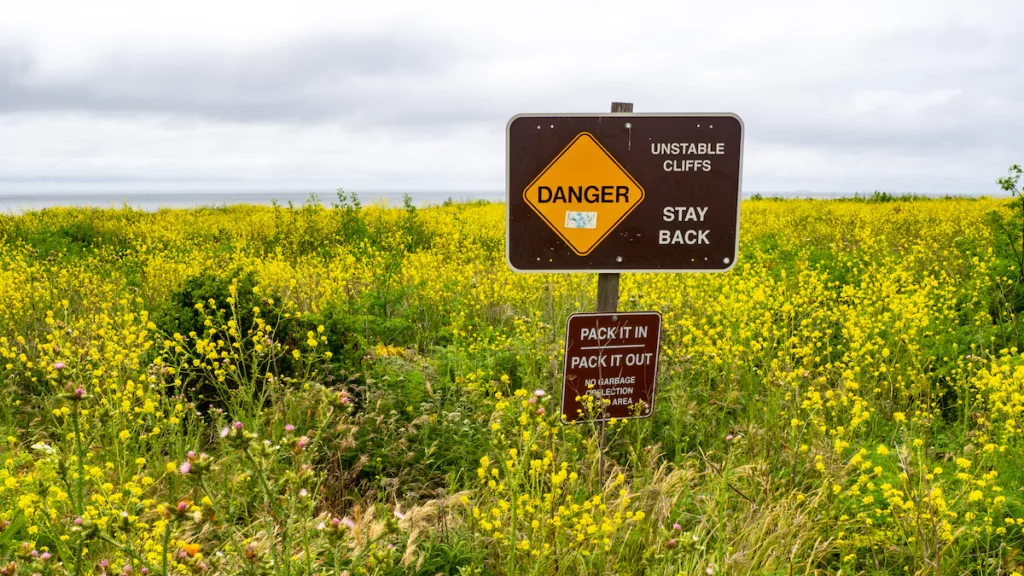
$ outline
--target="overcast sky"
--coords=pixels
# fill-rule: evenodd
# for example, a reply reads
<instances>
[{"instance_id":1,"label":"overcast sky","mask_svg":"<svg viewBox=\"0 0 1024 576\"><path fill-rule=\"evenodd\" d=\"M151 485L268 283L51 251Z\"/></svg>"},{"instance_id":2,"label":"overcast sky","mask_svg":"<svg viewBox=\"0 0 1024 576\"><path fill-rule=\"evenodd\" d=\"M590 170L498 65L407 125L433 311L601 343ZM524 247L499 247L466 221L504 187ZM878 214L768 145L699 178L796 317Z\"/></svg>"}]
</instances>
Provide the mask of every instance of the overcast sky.
<instances>
[{"instance_id":1,"label":"overcast sky","mask_svg":"<svg viewBox=\"0 0 1024 576\"><path fill-rule=\"evenodd\" d=\"M633 101L638 112L736 112L745 121L744 191L872 191L996 194L995 179L1024 159L1024 1L722 1L416 1L237 2L43 1L0 0L0 194L38 190L332 190L501 191L504 186L504 129L509 116L524 112L604 112L612 100Z\"/></svg>"}]
</instances>

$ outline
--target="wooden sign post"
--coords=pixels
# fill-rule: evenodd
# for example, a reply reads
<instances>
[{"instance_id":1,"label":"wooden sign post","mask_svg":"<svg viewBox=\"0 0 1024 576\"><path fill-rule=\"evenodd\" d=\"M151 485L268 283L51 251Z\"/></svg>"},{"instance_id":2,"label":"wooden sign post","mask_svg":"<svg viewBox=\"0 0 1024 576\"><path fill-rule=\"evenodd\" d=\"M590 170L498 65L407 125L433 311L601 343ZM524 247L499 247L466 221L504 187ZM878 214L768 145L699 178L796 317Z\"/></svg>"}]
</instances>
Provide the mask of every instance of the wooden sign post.
<instances>
[{"instance_id":1,"label":"wooden sign post","mask_svg":"<svg viewBox=\"0 0 1024 576\"><path fill-rule=\"evenodd\" d=\"M598 274L597 299L597 312L613 312L617 310L619 295L619 273L615 272L611 273L602 273ZM616 114L627 114L633 112L633 103L613 102L611 105L611 113Z\"/></svg>"},{"instance_id":2,"label":"wooden sign post","mask_svg":"<svg viewBox=\"0 0 1024 576\"><path fill-rule=\"evenodd\" d=\"M597 298L596 312L614 312L618 310L619 292L619 284L620 274L616 272L605 273L601 271L598 275ZM604 464L604 453L606 433L605 426L605 419L601 418L599 426L599 473L603 474ZM611 113L626 114L633 112L633 103L613 102L611 106ZM564 382L563 384L562 401L564 406L566 393ZM565 422L565 412L563 408L563 422ZM568 358L568 348L566 354Z\"/></svg>"}]
</instances>

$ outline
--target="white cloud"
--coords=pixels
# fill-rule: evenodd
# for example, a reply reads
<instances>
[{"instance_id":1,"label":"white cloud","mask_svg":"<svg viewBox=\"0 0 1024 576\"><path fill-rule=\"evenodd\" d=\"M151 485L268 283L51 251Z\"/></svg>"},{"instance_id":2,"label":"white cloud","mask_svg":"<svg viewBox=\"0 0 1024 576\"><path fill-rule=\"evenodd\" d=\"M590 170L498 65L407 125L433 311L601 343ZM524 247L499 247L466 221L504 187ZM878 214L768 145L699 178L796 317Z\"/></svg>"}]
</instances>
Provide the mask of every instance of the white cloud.
<instances>
[{"instance_id":1,"label":"white cloud","mask_svg":"<svg viewBox=\"0 0 1024 576\"><path fill-rule=\"evenodd\" d=\"M743 115L748 132L744 180L747 190L892 191L995 193L993 181L1010 163L1024 161L1018 141L1024 125L1024 66L1017 55L1024 5L1011 0L967 3L950 1L776 2L558 2L529 0L515 3L443 2L364 3L176 2L7 3L0 21L0 196L6 191L132 186L138 189L332 189L495 190L503 187L505 121L515 112L604 111L611 100L634 101L638 111L733 111Z\"/></svg>"}]
</instances>

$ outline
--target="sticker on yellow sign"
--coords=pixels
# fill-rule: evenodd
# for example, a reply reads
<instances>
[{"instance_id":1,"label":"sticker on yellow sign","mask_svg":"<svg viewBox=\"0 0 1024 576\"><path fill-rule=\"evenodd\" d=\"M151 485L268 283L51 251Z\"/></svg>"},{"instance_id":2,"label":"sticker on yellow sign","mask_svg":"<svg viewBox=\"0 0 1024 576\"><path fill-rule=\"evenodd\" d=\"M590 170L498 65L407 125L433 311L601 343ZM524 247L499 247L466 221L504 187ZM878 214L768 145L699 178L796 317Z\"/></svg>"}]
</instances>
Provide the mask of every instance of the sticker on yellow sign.
<instances>
[{"instance_id":1,"label":"sticker on yellow sign","mask_svg":"<svg viewBox=\"0 0 1024 576\"><path fill-rule=\"evenodd\" d=\"M606 238L644 199L644 190L633 178L589 132L582 132L576 136L524 191L524 200L578 256L586 256Z\"/></svg>"}]
</instances>

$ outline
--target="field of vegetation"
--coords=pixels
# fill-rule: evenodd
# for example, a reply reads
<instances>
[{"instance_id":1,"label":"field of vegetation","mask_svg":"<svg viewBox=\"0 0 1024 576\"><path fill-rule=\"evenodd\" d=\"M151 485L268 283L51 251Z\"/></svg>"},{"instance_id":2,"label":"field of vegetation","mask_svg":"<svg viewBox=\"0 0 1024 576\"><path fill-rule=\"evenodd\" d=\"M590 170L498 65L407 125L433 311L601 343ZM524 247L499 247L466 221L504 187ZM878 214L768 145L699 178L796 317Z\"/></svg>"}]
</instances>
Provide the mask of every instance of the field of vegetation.
<instances>
[{"instance_id":1,"label":"field of vegetation","mask_svg":"<svg viewBox=\"0 0 1024 576\"><path fill-rule=\"evenodd\" d=\"M1020 347L1020 233L1006 200L749 200L742 207L741 254L735 269L725 274L623 275L620 309L661 311L664 321L656 415L648 420L612 423L602 440L594 424L560 425L557 412L566 316L595 309L595 275L516 275L504 261L504 206L497 204L453 204L428 208L365 206L341 192L337 203L160 211L52 209L0 217L0 575L343 574L575 575L580 574L965 574L1019 576L1024 570L1024 362Z\"/></svg>"}]
</instances>

